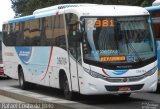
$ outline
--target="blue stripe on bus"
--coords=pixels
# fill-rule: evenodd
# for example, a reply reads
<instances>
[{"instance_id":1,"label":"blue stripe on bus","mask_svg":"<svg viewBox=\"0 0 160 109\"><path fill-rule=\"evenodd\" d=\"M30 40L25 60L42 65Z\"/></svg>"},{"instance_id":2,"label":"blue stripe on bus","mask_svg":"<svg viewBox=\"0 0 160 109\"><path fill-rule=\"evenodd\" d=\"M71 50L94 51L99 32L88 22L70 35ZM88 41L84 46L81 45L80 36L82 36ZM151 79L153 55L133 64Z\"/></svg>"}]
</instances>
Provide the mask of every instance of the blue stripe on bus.
<instances>
[{"instance_id":1,"label":"blue stripe on bus","mask_svg":"<svg viewBox=\"0 0 160 109\"><path fill-rule=\"evenodd\" d=\"M151 11L160 10L160 6L152 6L144 8L147 9L149 11Z\"/></svg>"},{"instance_id":2,"label":"blue stripe on bus","mask_svg":"<svg viewBox=\"0 0 160 109\"><path fill-rule=\"evenodd\" d=\"M31 20L35 19L35 16L25 16L27 17L16 18L12 20L9 20L8 23L21 22L22 21Z\"/></svg>"}]
</instances>

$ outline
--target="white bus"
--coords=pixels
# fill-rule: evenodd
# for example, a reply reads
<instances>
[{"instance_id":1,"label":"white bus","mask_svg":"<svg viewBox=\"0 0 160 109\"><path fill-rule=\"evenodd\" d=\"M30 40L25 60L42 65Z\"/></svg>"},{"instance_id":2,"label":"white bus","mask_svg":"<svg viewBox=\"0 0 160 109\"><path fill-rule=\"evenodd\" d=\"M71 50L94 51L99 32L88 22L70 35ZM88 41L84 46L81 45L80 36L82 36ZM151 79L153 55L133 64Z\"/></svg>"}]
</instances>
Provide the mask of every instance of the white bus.
<instances>
[{"instance_id":1,"label":"white bus","mask_svg":"<svg viewBox=\"0 0 160 109\"><path fill-rule=\"evenodd\" d=\"M72 99L75 92L86 95L114 94L118 94L124 97L129 97L132 92L152 92L156 90L157 86L157 62L154 38L149 14L144 8L131 6L114 6L90 4L66 4L64 5L59 5L37 10L33 12L33 15L12 19L3 24L3 53L4 71L6 75L19 80L20 86L22 89L26 89L30 84L28 83L33 83L56 88L64 90L65 99Z\"/></svg>"}]
</instances>

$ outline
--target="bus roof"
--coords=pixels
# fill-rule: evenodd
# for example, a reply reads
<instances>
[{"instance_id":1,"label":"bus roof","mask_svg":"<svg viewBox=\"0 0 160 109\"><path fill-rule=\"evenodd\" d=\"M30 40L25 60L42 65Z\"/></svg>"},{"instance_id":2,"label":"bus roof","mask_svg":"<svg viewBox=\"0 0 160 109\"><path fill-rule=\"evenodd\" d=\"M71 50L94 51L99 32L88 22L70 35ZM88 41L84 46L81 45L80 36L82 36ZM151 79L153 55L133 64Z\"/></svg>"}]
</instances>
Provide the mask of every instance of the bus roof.
<instances>
[{"instance_id":1,"label":"bus roof","mask_svg":"<svg viewBox=\"0 0 160 109\"><path fill-rule=\"evenodd\" d=\"M40 9L39 9L33 12L33 15L37 16L35 17L40 17L53 14L54 15L56 15L58 11L60 15L61 14L65 12L66 13L74 13L80 16L88 16L86 15L91 16L127 16L132 15L130 16L135 15L144 15L149 14L147 10L141 7L133 6L111 5L105 5L89 4L65 4L63 5L59 5L46 8Z\"/></svg>"},{"instance_id":2,"label":"bus roof","mask_svg":"<svg viewBox=\"0 0 160 109\"><path fill-rule=\"evenodd\" d=\"M112 5L93 5L95 6L79 7L78 7L74 9L68 8L70 9L65 10L66 13L68 13L72 11L76 13L78 14L76 15L85 16L132 16L143 15L147 15L149 14L147 10L141 7L132 6L128 6Z\"/></svg>"},{"instance_id":3,"label":"bus roof","mask_svg":"<svg viewBox=\"0 0 160 109\"><path fill-rule=\"evenodd\" d=\"M62 5L58 5L49 7L36 10L33 13L33 15L17 18L12 19L8 21L8 23L17 22L28 20L31 20L36 18L40 18L48 16L60 14L67 13L73 13L78 15L79 16L130 16L145 15L149 15L148 11L145 9L141 7L134 6L130 6L114 5L106 5L88 4L64 4Z\"/></svg>"},{"instance_id":4,"label":"bus roof","mask_svg":"<svg viewBox=\"0 0 160 109\"><path fill-rule=\"evenodd\" d=\"M26 21L27 20L31 20L35 18L35 16L31 15L30 16L26 16L17 18L14 18L8 21L8 23L17 22Z\"/></svg>"},{"instance_id":5,"label":"bus roof","mask_svg":"<svg viewBox=\"0 0 160 109\"><path fill-rule=\"evenodd\" d=\"M52 13L55 9L56 11L62 9L70 8L73 7L71 8L78 7L89 6L93 6L97 4L89 4L85 3L83 4L63 4L49 7L35 10L33 13L34 14L39 14L40 13L52 11Z\"/></svg>"}]
</instances>

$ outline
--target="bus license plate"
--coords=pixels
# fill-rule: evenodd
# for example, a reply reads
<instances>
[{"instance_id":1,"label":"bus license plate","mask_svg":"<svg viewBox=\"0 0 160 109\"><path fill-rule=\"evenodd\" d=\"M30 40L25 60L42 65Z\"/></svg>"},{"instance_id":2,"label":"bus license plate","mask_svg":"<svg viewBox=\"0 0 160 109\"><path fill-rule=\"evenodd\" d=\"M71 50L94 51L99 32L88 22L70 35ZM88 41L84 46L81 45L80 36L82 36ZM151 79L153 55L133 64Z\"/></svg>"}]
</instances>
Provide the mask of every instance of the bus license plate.
<instances>
[{"instance_id":1,"label":"bus license plate","mask_svg":"<svg viewBox=\"0 0 160 109\"><path fill-rule=\"evenodd\" d=\"M122 86L123 87L119 87L119 91L131 91L130 87Z\"/></svg>"}]
</instances>

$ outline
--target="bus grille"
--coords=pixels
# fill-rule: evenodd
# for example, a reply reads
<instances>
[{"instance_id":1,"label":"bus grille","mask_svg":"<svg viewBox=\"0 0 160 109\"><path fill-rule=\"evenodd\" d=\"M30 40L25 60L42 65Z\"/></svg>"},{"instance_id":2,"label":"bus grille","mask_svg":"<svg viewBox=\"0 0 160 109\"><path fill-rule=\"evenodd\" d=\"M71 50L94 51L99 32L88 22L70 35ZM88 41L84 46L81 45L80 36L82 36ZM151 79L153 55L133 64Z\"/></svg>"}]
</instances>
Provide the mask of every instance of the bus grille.
<instances>
[{"instance_id":1,"label":"bus grille","mask_svg":"<svg viewBox=\"0 0 160 109\"><path fill-rule=\"evenodd\" d=\"M105 78L106 81L111 82L116 82L114 83L119 82L132 82L139 81L145 78L147 76L142 75L142 76L128 77L124 77L120 78L122 77L116 78Z\"/></svg>"},{"instance_id":2,"label":"bus grille","mask_svg":"<svg viewBox=\"0 0 160 109\"><path fill-rule=\"evenodd\" d=\"M144 84L138 84L138 85L126 85L126 86L105 86L106 89L107 91L121 91L119 90L120 87L128 87L130 89L130 91L136 91L136 90L139 90L143 88ZM129 91L129 90L128 91Z\"/></svg>"}]
</instances>

